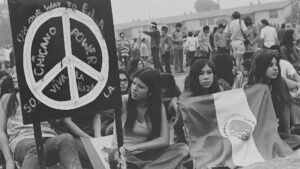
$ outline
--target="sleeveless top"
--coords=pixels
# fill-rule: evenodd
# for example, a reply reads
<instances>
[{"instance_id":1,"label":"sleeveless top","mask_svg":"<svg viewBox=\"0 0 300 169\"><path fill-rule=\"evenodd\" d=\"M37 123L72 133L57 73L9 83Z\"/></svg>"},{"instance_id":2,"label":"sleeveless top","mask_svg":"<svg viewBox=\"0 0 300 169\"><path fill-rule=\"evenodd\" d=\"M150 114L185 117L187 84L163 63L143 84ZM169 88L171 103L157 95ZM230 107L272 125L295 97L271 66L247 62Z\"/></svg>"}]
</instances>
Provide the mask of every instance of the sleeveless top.
<instances>
[{"instance_id":1,"label":"sleeveless top","mask_svg":"<svg viewBox=\"0 0 300 169\"><path fill-rule=\"evenodd\" d=\"M33 125L31 124L25 125L23 124L23 120L20 102L19 95L17 93L17 97L19 101L19 105L16 111L16 115L7 118L7 132L10 150L13 154L18 143L22 140L26 138L34 138L34 134ZM50 128L50 124L47 122L41 122L41 126L42 136L45 137L54 137L58 135ZM6 113L6 107L11 94L6 94L2 96L0 103L0 113Z\"/></svg>"},{"instance_id":2,"label":"sleeveless top","mask_svg":"<svg viewBox=\"0 0 300 169\"><path fill-rule=\"evenodd\" d=\"M125 147L130 147L147 141L147 139L150 134L151 130L148 126L146 122L142 123L140 123L137 119L135 122L132 132L128 133L126 133L124 127L127 116L128 111L127 113L123 113L121 119L122 119L123 137ZM116 148L117 146L117 141L116 128L114 124L114 133L112 147ZM127 103L127 99L125 103L123 101L123 105ZM124 112L124 109L123 110ZM125 110L126 112L126 109Z\"/></svg>"}]
</instances>

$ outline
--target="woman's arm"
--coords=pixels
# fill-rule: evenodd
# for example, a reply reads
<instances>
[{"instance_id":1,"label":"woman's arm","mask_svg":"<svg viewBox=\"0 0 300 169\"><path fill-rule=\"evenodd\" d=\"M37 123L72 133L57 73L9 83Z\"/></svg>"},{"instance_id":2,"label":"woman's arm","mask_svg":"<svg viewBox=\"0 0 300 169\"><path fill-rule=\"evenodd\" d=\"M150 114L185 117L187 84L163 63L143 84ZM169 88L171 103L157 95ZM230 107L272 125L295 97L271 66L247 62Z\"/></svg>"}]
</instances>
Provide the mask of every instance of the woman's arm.
<instances>
[{"instance_id":1,"label":"woman's arm","mask_svg":"<svg viewBox=\"0 0 300 169\"><path fill-rule=\"evenodd\" d=\"M0 149L2 152L4 156L6 164L6 169L14 169L14 161L11 155L9 148L8 142L8 138L6 134L7 117L2 105L2 102L0 102Z\"/></svg>"},{"instance_id":2,"label":"woman's arm","mask_svg":"<svg viewBox=\"0 0 300 169\"><path fill-rule=\"evenodd\" d=\"M169 128L166 113L164 106L165 105L162 105L161 120L161 124L160 137L154 139L140 144L134 145L136 146L126 148L130 151L134 153L136 151L144 151L151 150L168 146L169 144L169 139L170 141L169 134ZM154 123L153 125L155 125Z\"/></svg>"},{"instance_id":3,"label":"woman's arm","mask_svg":"<svg viewBox=\"0 0 300 169\"><path fill-rule=\"evenodd\" d=\"M79 137L91 138L91 136L86 133L81 129L72 121L71 117L67 117L69 118L65 118L62 120L63 122L70 131L74 134Z\"/></svg>"},{"instance_id":4,"label":"woman's arm","mask_svg":"<svg viewBox=\"0 0 300 169\"><path fill-rule=\"evenodd\" d=\"M99 112L98 114L97 112L94 116L93 123L94 135L95 139L97 137L101 137L101 120Z\"/></svg>"}]
</instances>

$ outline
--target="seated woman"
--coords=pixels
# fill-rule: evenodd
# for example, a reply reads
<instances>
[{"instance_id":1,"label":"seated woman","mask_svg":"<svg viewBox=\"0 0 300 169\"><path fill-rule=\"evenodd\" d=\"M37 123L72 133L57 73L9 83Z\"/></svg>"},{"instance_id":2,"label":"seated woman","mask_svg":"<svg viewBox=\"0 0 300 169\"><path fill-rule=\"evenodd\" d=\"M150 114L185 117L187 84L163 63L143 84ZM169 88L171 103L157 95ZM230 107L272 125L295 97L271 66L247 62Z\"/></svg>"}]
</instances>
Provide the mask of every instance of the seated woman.
<instances>
[{"instance_id":1,"label":"seated woman","mask_svg":"<svg viewBox=\"0 0 300 169\"><path fill-rule=\"evenodd\" d=\"M259 83L265 84L269 86L276 115L279 121L278 131L281 137L293 148L298 147L299 145L299 138L291 135L291 126L292 128L291 119L292 109L291 105L292 103L292 99L287 85L285 80L281 76L279 62L277 58L277 52L269 50L263 50L256 53L252 62L250 74L249 73L248 85L251 85Z\"/></svg>"},{"instance_id":2,"label":"seated woman","mask_svg":"<svg viewBox=\"0 0 300 169\"><path fill-rule=\"evenodd\" d=\"M7 91L1 91L8 94L3 95L0 101L0 148L5 158L6 164L6 169L14 169L14 159L18 165L22 166L22 169L39 169L39 165L38 160L35 140L34 137L33 126L32 124L24 125L22 116L20 100L20 96L18 90L17 78L13 77L16 90L11 93L7 93ZM67 169L82 169L81 164L79 160L78 154L76 150L72 136L67 134L58 136L50 127L50 125L46 122L41 122L41 128L43 139L43 143L46 161L50 161L59 157L59 161L61 166ZM3 80L5 81L12 81L11 76ZM58 154L54 153L52 152L58 152ZM11 82L8 84L12 84Z\"/></svg>"},{"instance_id":3,"label":"seated woman","mask_svg":"<svg viewBox=\"0 0 300 169\"><path fill-rule=\"evenodd\" d=\"M169 130L166 112L161 100L160 77L159 72L150 68L141 68L134 75L133 83L132 83L129 95L123 96L122 119L124 144L127 167L129 168L166 169L174 169L179 165L183 158L187 156L189 152L189 150L186 144L177 144L169 145ZM118 153L116 150L111 152L109 159L111 169L118 168L116 167L118 159L115 159L119 156L114 154ZM116 139L114 139L114 147L116 147Z\"/></svg>"},{"instance_id":4,"label":"seated woman","mask_svg":"<svg viewBox=\"0 0 300 169\"><path fill-rule=\"evenodd\" d=\"M197 59L191 66L188 83L189 88L184 91L180 96L179 98L179 102L183 99L187 98L188 97L194 97L198 96L211 94L216 93L221 91L217 80L215 74L215 68L212 62L209 61L205 59ZM181 115L179 111L177 111L176 119L174 123L175 142L182 142L186 143L186 140L184 135L183 126L183 121ZM178 104L173 102L175 108L177 106L177 105Z\"/></svg>"},{"instance_id":5,"label":"seated woman","mask_svg":"<svg viewBox=\"0 0 300 169\"><path fill-rule=\"evenodd\" d=\"M220 92L221 90L216 77L215 67L213 63L207 60L203 59L197 59L191 66L191 67L189 75L188 85L189 87L184 91L180 97L180 98L198 96L210 94Z\"/></svg>"}]
</instances>

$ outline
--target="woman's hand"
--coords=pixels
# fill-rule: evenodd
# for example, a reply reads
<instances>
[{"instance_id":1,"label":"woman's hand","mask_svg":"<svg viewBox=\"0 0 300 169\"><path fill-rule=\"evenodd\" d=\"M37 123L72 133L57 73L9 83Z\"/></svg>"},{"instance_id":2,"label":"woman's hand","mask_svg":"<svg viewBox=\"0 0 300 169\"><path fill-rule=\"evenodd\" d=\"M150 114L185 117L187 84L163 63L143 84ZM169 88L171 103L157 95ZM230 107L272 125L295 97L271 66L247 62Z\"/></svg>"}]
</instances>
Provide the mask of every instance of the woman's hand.
<instances>
[{"instance_id":1,"label":"woman's hand","mask_svg":"<svg viewBox=\"0 0 300 169\"><path fill-rule=\"evenodd\" d=\"M129 147L125 147L125 149L131 153L132 153L138 150L137 147L138 146L133 146Z\"/></svg>"}]
</instances>

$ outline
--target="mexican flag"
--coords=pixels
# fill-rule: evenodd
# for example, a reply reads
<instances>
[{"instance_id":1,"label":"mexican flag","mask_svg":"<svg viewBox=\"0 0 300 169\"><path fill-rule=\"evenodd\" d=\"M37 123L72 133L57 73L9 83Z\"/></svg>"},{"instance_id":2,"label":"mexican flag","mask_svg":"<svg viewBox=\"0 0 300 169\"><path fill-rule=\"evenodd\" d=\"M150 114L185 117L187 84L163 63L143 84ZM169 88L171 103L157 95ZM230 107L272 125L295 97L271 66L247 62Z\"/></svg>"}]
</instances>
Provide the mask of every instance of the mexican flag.
<instances>
[{"instance_id":1,"label":"mexican flag","mask_svg":"<svg viewBox=\"0 0 300 169\"><path fill-rule=\"evenodd\" d=\"M222 92L210 95L186 98L182 98L179 102L179 107L184 123L187 140L190 148L190 154L194 161L195 168L200 169L216 167L222 167L226 166L231 168L247 166L254 163L267 161L276 157L284 157L292 152L288 145L280 138L277 132L278 125L268 87L264 85L255 85L246 89L240 89Z\"/></svg>"},{"instance_id":2,"label":"mexican flag","mask_svg":"<svg viewBox=\"0 0 300 169\"><path fill-rule=\"evenodd\" d=\"M104 136L106 137L90 138L81 138L82 141L86 151L88 155L94 169L110 169L108 159L109 154L112 150L112 146L113 136Z\"/></svg>"}]
</instances>

